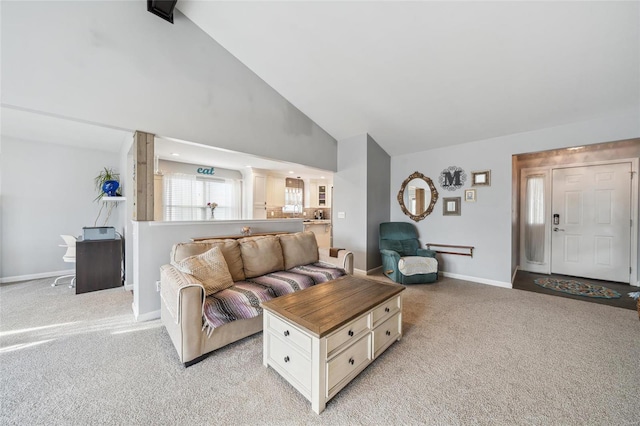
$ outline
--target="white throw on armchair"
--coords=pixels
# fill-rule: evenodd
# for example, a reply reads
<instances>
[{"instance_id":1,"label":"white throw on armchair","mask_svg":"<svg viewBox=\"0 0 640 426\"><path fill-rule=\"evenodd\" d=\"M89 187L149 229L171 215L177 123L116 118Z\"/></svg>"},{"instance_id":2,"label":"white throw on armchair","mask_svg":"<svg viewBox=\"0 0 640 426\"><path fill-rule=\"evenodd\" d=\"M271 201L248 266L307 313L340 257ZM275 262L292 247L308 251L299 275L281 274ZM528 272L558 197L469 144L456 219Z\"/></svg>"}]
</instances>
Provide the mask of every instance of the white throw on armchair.
<instances>
[{"instance_id":1,"label":"white throw on armchair","mask_svg":"<svg viewBox=\"0 0 640 426\"><path fill-rule=\"evenodd\" d=\"M72 236L68 235L61 235L66 244L58 246L62 247L66 247L67 249L63 257L64 262L73 263L75 264L76 260L76 238ZM56 286L60 284L60 280L67 278L72 278L69 288L74 288L76 279L75 272L74 274L61 276L56 279L52 285L52 286Z\"/></svg>"}]
</instances>

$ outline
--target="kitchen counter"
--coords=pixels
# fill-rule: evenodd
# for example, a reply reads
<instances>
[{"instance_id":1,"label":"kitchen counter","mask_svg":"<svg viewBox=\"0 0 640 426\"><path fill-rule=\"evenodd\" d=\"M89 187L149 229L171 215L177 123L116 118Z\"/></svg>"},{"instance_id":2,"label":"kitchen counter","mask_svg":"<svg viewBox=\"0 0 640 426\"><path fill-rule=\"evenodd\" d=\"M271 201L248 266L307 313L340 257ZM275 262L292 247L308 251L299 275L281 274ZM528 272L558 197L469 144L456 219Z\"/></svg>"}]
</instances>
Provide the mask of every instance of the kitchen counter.
<instances>
[{"instance_id":1,"label":"kitchen counter","mask_svg":"<svg viewBox=\"0 0 640 426\"><path fill-rule=\"evenodd\" d=\"M331 241L331 220L326 219L320 220L312 219L310 220L304 220L303 224L305 231L310 231L315 234L318 247L325 248L329 248Z\"/></svg>"},{"instance_id":2,"label":"kitchen counter","mask_svg":"<svg viewBox=\"0 0 640 426\"><path fill-rule=\"evenodd\" d=\"M305 224L331 224L331 220L327 219L306 219L302 222Z\"/></svg>"}]
</instances>

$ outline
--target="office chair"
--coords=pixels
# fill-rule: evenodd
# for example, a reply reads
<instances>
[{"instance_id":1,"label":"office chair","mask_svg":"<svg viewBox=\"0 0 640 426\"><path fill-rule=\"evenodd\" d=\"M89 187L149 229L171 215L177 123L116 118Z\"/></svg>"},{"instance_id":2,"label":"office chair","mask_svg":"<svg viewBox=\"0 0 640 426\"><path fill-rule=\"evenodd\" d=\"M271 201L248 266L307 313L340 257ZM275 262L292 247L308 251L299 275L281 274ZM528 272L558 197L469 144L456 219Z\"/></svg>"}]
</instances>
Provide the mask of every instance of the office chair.
<instances>
[{"instance_id":1,"label":"office chair","mask_svg":"<svg viewBox=\"0 0 640 426\"><path fill-rule=\"evenodd\" d=\"M67 249L63 257L64 262L72 263L76 263L76 238L72 236L68 235L61 235L62 239L66 242L64 245L58 245L61 247L66 247ZM74 288L76 279L75 273L71 275L65 275L57 278L52 285L54 287L58 285L60 280L72 277L71 284L70 282L69 288Z\"/></svg>"}]
</instances>

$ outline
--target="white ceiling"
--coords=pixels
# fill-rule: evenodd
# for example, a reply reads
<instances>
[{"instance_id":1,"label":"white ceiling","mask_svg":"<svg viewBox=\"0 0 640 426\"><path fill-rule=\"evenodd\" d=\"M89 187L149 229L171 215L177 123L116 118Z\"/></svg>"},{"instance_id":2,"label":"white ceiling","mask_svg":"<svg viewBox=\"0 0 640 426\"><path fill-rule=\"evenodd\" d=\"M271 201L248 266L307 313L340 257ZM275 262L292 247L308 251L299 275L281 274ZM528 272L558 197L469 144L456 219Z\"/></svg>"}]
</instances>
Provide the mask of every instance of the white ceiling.
<instances>
[{"instance_id":1,"label":"white ceiling","mask_svg":"<svg viewBox=\"0 0 640 426\"><path fill-rule=\"evenodd\" d=\"M246 2L178 0L177 8L304 113L337 139L368 133L392 156L591 119L638 106L640 102L640 67L639 2L519 2L444 2L356 1Z\"/></svg>"},{"instance_id":2,"label":"white ceiling","mask_svg":"<svg viewBox=\"0 0 640 426\"><path fill-rule=\"evenodd\" d=\"M26 140L64 145L115 153L119 152L125 141L130 141L132 132L100 126L94 124L64 119L59 117L10 108L3 106L0 110L1 116L1 122L0 131L3 136Z\"/></svg>"},{"instance_id":3,"label":"white ceiling","mask_svg":"<svg viewBox=\"0 0 640 426\"><path fill-rule=\"evenodd\" d=\"M1 117L0 133L4 136L25 140L71 146L115 153L119 152L124 144L131 141L133 131L122 130L60 117L7 107L2 107L0 111ZM332 182L332 173L296 164L266 159L246 154L176 140L157 137L155 141L155 154L161 159L196 164L213 165L219 168L242 170L248 167L255 169L265 170L277 175L315 179L326 179Z\"/></svg>"},{"instance_id":4,"label":"white ceiling","mask_svg":"<svg viewBox=\"0 0 640 426\"><path fill-rule=\"evenodd\" d=\"M214 165L219 168L225 168L239 170L250 168L268 171L272 174L288 177L297 177L313 179L323 179L332 180L333 173L291 163L267 159L247 154L175 140L173 139L155 137L154 153L161 159L195 164Z\"/></svg>"},{"instance_id":5,"label":"white ceiling","mask_svg":"<svg viewBox=\"0 0 640 426\"><path fill-rule=\"evenodd\" d=\"M361 2L231 2L178 0L178 8L274 88L337 139L368 133L392 156L442 146L532 130L596 117L640 105L640 2ZM2 107L2 135L116 152L133 132ZM234 169L250 167L313 178L325 175L324 171L227 151L159 139L156 149L159 158Z\"/></svg>"}]
</instances>

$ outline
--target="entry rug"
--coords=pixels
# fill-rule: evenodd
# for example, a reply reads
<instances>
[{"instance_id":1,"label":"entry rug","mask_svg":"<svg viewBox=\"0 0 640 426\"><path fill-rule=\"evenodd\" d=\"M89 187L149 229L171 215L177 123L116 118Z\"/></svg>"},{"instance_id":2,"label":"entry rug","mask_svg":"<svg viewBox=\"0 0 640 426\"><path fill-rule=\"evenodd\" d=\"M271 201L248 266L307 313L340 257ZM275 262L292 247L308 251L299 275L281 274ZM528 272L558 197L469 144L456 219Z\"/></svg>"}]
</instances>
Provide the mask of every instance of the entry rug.
<instances>
[{"instance_id":1,"label":"entry rug","mask_svg":"<svg viewBox=\"0 0 640 426\"><path fill-rule=\"evenodd\" d=\"M550 278L539 278L534 280L535 284L545 288L570 294L588 297L597 298L613 299L621 297L621 294L614 290L604 287L580 282L575 280Z\"/></svg>"}]
</instances>

